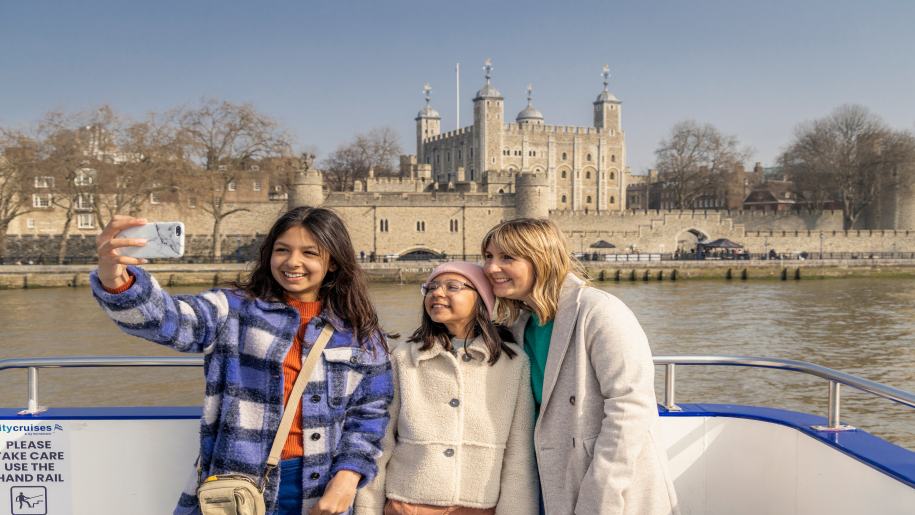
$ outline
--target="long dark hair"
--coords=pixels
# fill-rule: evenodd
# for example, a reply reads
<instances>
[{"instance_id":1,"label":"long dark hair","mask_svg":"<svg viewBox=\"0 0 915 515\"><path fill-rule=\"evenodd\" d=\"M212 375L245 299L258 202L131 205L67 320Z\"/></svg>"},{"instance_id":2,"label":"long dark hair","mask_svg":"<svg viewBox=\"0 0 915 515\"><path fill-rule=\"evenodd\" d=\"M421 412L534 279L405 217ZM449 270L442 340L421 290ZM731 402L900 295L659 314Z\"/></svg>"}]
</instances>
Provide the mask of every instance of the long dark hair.
<instances>
[{"instance_id":1,"label":"long dark hair","mask_svg":"<svg viewBox=\"0 0 915 515\"><path fill-rule=\"evenodd\" d=\"M367 342L376 333L382 347L387 351L387 336L380 326L377 314L369 299L365 274L356 262L354 249L347 229L341 218L328 208L302 206L292 209L283 214L276 220L262 244L253 270L247 278L233 285L250 296L273 301L284 301L287 293L273 277L270 264L274 245L277 239L290 228L302 227L311 232L322 252L329 253L329 262L337 265L333 271L328 270L318 291L318 297L328 309L351 325L354 336L361 346L365 346Z\"/></svg>"},{"instance_id":2,"label":"long dark hair","mask_svg":"<svg viewBox=\"0 0 915 515\"><path fill-rule=\"evenodd\" d=\"M477 295L474 317L469 324L468 339L481 337L490 354L488 364L493 365L498 361L503 351L510 358L514 358L517 354L504 342L514 342L514 338L509 330L503 326L492 322L488 312L481 298ZM421 343L420 350L428 350L439 344L448 351L452 351L451 337L446 325L433 321L423 306L420 327L406 340L411 343Z\"/></svg>"}]
</instances>

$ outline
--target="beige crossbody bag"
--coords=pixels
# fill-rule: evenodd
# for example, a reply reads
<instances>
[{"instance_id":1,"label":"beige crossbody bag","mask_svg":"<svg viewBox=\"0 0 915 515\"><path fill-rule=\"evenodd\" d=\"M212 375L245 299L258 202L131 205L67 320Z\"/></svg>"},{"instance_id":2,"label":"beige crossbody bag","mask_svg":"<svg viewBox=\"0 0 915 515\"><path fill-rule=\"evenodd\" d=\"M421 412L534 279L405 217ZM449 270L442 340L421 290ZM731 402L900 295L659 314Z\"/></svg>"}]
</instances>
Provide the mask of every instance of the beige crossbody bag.
<instances>
[{"instance_id":1,"label":"beige crossbody bag","mask_svg":"<svg viewBox=\"0 0 915 515\"><path fill-rule=\"evenodd\" d=\"M311 374L333 332L332 326L328 323L324 327L309 353L295 382L287 403L268 458L264 474L259 484L253 479L245 475L233 474L210 476L197 489L199 506L203 515L262 515L266 513L264 493L267 483L267 476L279 463L281 452L290 431L295 413Z\"/></svg>"}]
</instances>

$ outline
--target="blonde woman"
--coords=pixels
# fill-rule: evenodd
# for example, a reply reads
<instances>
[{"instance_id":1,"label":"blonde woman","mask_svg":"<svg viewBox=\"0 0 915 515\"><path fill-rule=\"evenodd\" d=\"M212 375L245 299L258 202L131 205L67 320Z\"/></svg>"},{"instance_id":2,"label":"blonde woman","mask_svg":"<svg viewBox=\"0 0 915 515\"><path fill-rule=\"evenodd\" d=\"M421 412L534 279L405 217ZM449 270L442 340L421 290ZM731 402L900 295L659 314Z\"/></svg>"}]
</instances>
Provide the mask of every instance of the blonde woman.
<instances>
[{"instance_id":1,"label":"blonde woman","mask_svg":"<svg viewBox=\"0 0 915 515\"><path fill-rule=\"evenodd\" d=\"M516 341L521 342L531 362L531 383L538 416L533 435L543 497L541 510L548 515L665 514L677 513L677 498L667 470L665 451L658 445L654 431L658 415L653 383L654 369L646 335L632 312L618 298L590 286L575 273L567 243L558 228L549 220L517 219L501 223L489 231L482 242L484 270L497 298L496 320L511 325Z\"/></svg>"}]
</instances>

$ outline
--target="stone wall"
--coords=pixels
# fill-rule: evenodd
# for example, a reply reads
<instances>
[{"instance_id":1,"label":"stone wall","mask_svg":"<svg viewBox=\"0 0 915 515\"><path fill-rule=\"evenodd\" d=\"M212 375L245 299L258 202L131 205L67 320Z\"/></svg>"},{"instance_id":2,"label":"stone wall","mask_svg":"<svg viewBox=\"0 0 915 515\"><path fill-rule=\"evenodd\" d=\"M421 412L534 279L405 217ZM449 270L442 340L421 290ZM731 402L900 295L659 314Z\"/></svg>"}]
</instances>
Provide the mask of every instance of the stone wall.
<instances>
[{"instance_id":1,"label":"stone wall","mask_svg":"<svg viewBox=\"0 0 915 515\"><path fill-rule=\"evenodd\" d=\"M6 252L1 262L8 264L56 264L58 260L62 239L61 235L6 235ZM222 237L223 261L240 262L251 260L256 257L257 251L265 235L229 234ZM73 264L80 263L94 263L96 259L96 244L94 235L76 235L68 238L65 256L65 263ZM208 235L188 235L185 240L185 256L177 260L166 260L180 262L211 262L212 237Z\"/></svg>"},{"instance_id":2,"label":"stone wall","mask_svg":"<svg viewBox=\"0 0 915 515\"><path fill-rule=\"evenodd\" d=\"M915 252L915 231L842 231L840 212L781 214L749 212L705 211L638 211L590 213L556 210L549 215L567 235L574 251L585 252L598 240L605 240L617 246L613 252L652 252L671 253L678 249L692 249L699 237L706 239L726 238L744 245L751 252L761 253L774 249L779 252L819 252L822 244L823 252ZM324 204L340 213L351 233L357 255L398 256L417 251L453 255L479 255L479 243L486 231L499 222L517 217L517 194L435 192L430 194L332 193L325 198ZM15 221L7 238L7 262L28 261L55 262L60 242L60 221L54 222L52 209L26 215ZM242 259L253 254L253 249L279 214L287 208L286 202L253 202L244 204L228 204L227 208L242 207L248 210L228 217L223 226L223 254L226 259ZM188 260L205 260L211 249L212 219L200 209L180 209L174 204L151 205L141 214L154 221L182 220L188 228ZM73 262L94 260L96 228L72 231L67 258ZM27 218L32 218L35 228L27 232Z\"/></svg>"}]
</instances>

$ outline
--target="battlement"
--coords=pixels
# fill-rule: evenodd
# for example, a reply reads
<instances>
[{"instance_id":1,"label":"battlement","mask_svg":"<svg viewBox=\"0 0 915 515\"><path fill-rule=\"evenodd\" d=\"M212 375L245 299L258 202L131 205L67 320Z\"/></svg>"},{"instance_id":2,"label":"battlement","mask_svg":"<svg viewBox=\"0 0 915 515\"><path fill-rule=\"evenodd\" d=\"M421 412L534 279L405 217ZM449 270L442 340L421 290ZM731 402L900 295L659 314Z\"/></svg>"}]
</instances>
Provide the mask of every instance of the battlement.
<instances>
[{"instance_id":1,"label":"battlement","mask_svg":"<svg viewBox=\"0 0 915 515\"><path fill-rule=\"evenodd\" d=\"M451 192L438 190L430 192L336 192L328 194L323 205L334 208L383 206L390 207L469 207L510 208L515 206L515 194L504 194L500 195L487 193Z\"/></svg>"},{"instance_id":2,"label":"battlement","mask_svg":"<svg viewBox=\"0 0 915 515\"><path fill-rule=\"evenodd\" d=\"M589 127L568 126L560 125L544 125L530 124L511 123L503 125L503 130L508 134L532 133L553 134L588 135L604 135L615 136L623 131L618 132L612 129L608 129Z\"/></svg>"},{"instance_id":3,"label":"battlement","mask_svg":"<svg viewBox=\"0 0 915 515\"><path fill-rule=\"evenodd\" d=\"M462 128L431 136L423 140L424 143L435 142L459 138L469 137L473 132L473 126L468 126Z\"/></svg>"},{"instance_id":4,"label":"battlement","mask_svg":"<svg viewBox=\"0 0 915 515\"><path fill-rule=\"evenodd\" d=\"M915 236L915 230L825 230L789 231L770 230L766 231L745 231L746 237L769 238L775 238L794 237L805 238L818 237L822 234L824 238L844 237L847 238L859 238L904 237Z\"/></svg>"},{"instance_id":5,"label":"battlement","mask_svg":"<svg viewBox=\"0 0 915 515\"><path fill-rule=\"evenodd\" d=\"M515 180L518 187L528 187L539 186L546 187L550 186L549 176L545 173L520 173Z\"/></svg>"}]
</instances>

